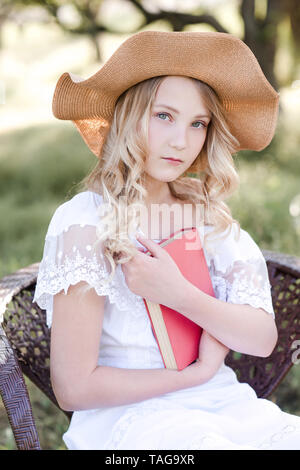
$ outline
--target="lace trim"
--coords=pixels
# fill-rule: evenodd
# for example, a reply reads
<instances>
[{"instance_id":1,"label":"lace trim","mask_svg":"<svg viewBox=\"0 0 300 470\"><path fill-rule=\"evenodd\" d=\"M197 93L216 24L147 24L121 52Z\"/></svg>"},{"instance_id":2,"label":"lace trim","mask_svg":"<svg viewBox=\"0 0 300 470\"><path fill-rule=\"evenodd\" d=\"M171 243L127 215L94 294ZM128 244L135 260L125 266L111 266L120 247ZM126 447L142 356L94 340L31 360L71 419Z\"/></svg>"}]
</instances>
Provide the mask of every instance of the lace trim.
<instances>
[{"instance_id":1,"label":"lace trim","mask_svg":"<svg viewBox=\"0 0 300 470\"><path fill-rule=\"evenodd\" d=\"M189 450L249 450L255 450L255 447L248 445L239 444L232 442L220 435L216 433L212 432L208 432L203 435L197 435L192 441L188 442L184 445L184 449Z\"/></svg>"},{"instance_id":2,"label":"lace trim","mask_svg":"<svg viewBox=\"0 0 300 470\"><path fill-rule=\"evenodd\" d=\"M227 295L227 283L225 279L223 277L214 275L212 273L211 278L211 280L213 287L215 295L219 300L226 301Z\"/></svg>"},{"instance_id":3,"label":"lace trim","mask_svg":"<svg viewBox=\"0 0 300 470\"><path fill-rule=\"evenodd\" d=\"M142 298L134 294L127 286L123 272L120 265L117 266L115 276L109 284L104 281L109 277L109 273L104 264L100 265L96 255L87 257L80 254L79 250L74 250L74 254L71 258L66 255L64 259L64 263L58 266L55 262L47 262L45 266L41 265L38 275L37 284L33 301L37 302L41 308L46 310L51 313L53 304L53 295L63 290L66 294L70 285L74 285L81 281L85 281L93 287L99 296L107 295L111 304L116 304L121 311L130 310L135 317L145 314L145 306Z\"/></svg>"},{"instance_id":4,"label":"lace trim","mask_svg":"<svg viewBox=\"0 0 300 470\"><path fill-rule=\"evenodd\" d=\"M248 304L256 308L262 308L268 313L275 317L272 301L271 290L271 286L269 279L266 265L264 260L256 257L246 261L246 262L238 260L224 272L216 270L213 259L210 265L212 283L217 297L221 300L235 304Z\"/></svg>"},{"instance_id":5,"label":"lace trim","mask_svg":"<svg viewBox=\"0 0 300 470\"><path fill-rule=\"evenodd\" d=\"M285 439L290 437L292 434L296 434L299 433L299 443L300 441L300 425L296 425L288 424L282 428L275 433L270 436L260 444L256 447L259 449L264 450L271 449L279 443L277 442L284 442Z\"/></svg>"},{"instance_id":6,"label":"lace trim","mask_svg":"<svg viewBox=\"0 0 300 470\"><path fill-rule=\"evenodd\" d=\"M53 295L63 290L67 293L68 287L84 280L93 287L99 296L108 296L110 304L116 304L121 311L129 310L135 318L145 314L145 306L142 298L134 294L127 286L123 272L120 265L117 266L115 276L110 283L106 283L109 273L104 262L100 263L96 255L83 256L77 248L73 246L73 253L72 258L66 255L62 264L58 265L46 258L42 261L39 272L33 301L37 302L41 308L47 310L48 315L47 324L51 323L51 318L53 306ZM216 297L221 300L235 304L248 304L256 308L262 308L275 318L272 302L270 285L264 261L258 258L254 258L245 262L238 260L223 273L215 270L213 259L209 267L211 278Z\"/></svg>"},{"instance_id":7,"label":"lace trim","mask_svg":"<svg viewBox=\"0 0 300 470\"><path fill-rule=\"evenodd\" d=\"M273 309L272 300L270 294L270 287L268 283L259 289L258 289L250 284L248 284L246 280L238 279L234 285L229 286L228 293L227 302L235 304L248 304L256 308L262 308L268 313L275 317L275 314Z\"/></svg>"}]
</instances>

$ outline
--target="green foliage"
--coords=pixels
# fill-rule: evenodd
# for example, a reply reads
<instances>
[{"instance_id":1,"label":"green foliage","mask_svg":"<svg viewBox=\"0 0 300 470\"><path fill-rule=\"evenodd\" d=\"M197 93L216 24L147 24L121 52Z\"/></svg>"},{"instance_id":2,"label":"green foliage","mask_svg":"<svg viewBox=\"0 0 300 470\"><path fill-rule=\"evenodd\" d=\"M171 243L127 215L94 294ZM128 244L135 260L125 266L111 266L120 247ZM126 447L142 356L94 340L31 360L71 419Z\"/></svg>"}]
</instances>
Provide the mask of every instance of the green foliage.
<instances>
[{"instance_id":1,"label":"green foliage","mask_svg":"<svg viewBox=\"0 0 300 470\"><path fill-rule=\"evenodd\" d=\"M0 176L0 261L0 277L20 267L37 261L41 258L44 239L49 221L56 207L76 193L76 186L95 164L96 159L87 148L77 132L70 125L60 126L47 125L19 130L12 133L5 134L1 139L0 162L1 169Z\"/></svg>"}]
</instances>

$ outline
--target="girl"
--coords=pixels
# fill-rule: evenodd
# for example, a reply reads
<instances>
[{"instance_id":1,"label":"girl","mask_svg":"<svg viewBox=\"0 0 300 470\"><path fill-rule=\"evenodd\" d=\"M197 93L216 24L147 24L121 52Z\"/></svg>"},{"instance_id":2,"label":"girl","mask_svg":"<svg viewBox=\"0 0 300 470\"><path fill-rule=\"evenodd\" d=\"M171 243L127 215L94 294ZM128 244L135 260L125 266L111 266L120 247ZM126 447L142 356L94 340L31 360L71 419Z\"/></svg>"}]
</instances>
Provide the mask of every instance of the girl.
<instances>
[{"instance_id":1,"label":"girl","mask_svg":"<svg viewBox=\"0 0 300 470\"><path fill-rule=\"evenodd\" d=\"M56 117L73 121L87 144L99 159L95 169L84 181L84 190L56 209L48 229L34 299L47 313L47 321L51 331L51 379L54 392L62 409L74 411L69 429L63 437L68 449L300 449L300 418L283 412L271 401L257 398L254 390L246 383L239 383L235 373L223 362L229 350L265 357L271 354L278 340L266 263L260 250L249 234L238 225L224 201L239 185L231 154L243 148L262 150L270 141L274 133L278 108L278 95L265 78L254 56L243 42L229 34L144 31L126 40L102 68L87 81L64 73L58 82L53 99L53 110ZM181 371L165 369L142 298L173 308L203 328L198 360ZM195 226L199 232L216 297L205 294L185 279L168 253L157 243L179 229ZM154 207L168 210L162 227L159 216L151 211ZM150 250L152 257L145 254L143 250Z\"/></svg>"}]
</instances>

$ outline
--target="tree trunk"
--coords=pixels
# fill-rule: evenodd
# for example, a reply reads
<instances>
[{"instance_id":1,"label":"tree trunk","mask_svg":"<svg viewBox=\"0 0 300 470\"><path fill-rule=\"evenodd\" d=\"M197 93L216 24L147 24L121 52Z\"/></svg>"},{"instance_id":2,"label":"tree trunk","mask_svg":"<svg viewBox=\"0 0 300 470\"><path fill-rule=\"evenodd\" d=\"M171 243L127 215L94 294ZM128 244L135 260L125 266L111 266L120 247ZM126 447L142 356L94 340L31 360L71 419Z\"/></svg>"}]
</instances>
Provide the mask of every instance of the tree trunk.
<instances>
[{"instance_id":1,"label":"tree trunk","mask_svg":"<svg viewBox=\"0 0 300 470\"><path fill-rule=\"evenodd\" d=\"M98 62L102 62L102 56L100 47L99 38L100 35L96 34L94 35L90 35L90 38L92 42L95 49L96 57L96 61Z\"/></svg>"},{"instance_id":2,"label":"tree trunk","mask_svg":"<svg viewBox=\"0 0 300 470\"><path fill-rule=\"evenodd\" d=\"M255 0L243 0L241 4L241 8L240 12L243 19L245 28L244 41L252 51L256 57L266 77L275 89L278 91L278 84L274 72L274 66L277 43L277 33L278 25L281 15L281 9L279 0L268 0L266 16L263 20L255 18Z\"/></svg>"}]
</instances>

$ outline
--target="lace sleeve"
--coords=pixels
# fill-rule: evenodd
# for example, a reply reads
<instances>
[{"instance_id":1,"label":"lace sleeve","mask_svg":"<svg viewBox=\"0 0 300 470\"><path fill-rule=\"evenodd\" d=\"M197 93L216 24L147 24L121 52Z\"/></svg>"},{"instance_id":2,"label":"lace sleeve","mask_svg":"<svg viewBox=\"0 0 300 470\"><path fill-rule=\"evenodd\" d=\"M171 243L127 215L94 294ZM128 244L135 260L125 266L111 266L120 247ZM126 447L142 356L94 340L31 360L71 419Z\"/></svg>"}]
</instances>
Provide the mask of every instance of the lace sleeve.
<instances>
[{"instance_id":1,"label":"lace sleeve","mask_svg":"<svg viewBox=\"0 0 300 470\"><path fill-rule=\"evenodd\" d=\"M57 208L50 222L45 239L43 256L40 264L33 301L46 311L47 319L47 325L51 328L53 309L53 296L62 290L66 294L70 285L74 285L83 280L94 288L98 295L106 296L110 304L114 304L121 311L130 311L134 315L138 316L145 313L145 309L143 299L131 292L127 285L121 266L117 265L114 276L110 280L111 268L110 263L104 254L102 244L98 243L97 228L101 229L101 212L99 208L103 202L102 196L90 191L86 191L76 195L70 200L64 203Z\"/></svg>"},{"instance_id":2,"label":"lace sleeve","mask_svg":"<svg viewBox=\"0 0 300 470\"><path fill-rule=\"evenodd\" d=\"M85 281L96 290L97 294L102 295L108 295L113 287L105 282L109 276L110 272L109 264L104 256L100 245L95 245L97 238L95 226L90 226L72 225L58 235L48 235L45 241L43 257L39 269L34 297L33 301L37 302L40 307L46 310L47 316L47 323L49 327L51 326L53 305L53 296L57 293L63 290L66 294L70 285L74 285L81 281Z\"/></svg>"},{"instance_id":3,"label":"lace sleeve","mask_svg":"<svg viewBox=\"0 0 300 470\"><path fill-rule=\"evenodd\" d=\"M262 308L268 313L275 317L272 301L271 290L266 262L261 251L249 234L241 228L239 240L235 239L233 232L222 242L215 247L215 251L209 262L212 281L215 291L217 297L227 302L238 304L248 304L256 308Z\"/></svg>"}]
</instances>

